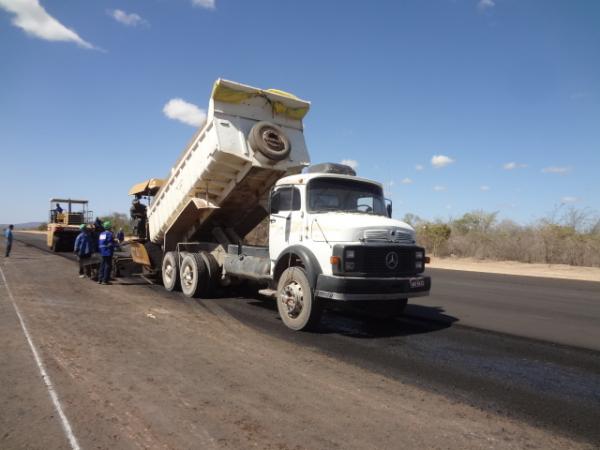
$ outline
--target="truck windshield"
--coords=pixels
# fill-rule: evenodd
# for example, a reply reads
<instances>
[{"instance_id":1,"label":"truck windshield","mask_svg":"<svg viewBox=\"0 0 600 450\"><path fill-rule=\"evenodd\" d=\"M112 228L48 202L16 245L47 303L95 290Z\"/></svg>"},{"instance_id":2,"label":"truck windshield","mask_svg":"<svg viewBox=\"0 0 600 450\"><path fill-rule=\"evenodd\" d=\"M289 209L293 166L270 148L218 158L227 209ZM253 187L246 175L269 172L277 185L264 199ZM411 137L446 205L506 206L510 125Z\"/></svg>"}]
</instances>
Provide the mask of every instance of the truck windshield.
<instances>
[{"instance_id":1,"label":"truck windshield","mask_svg":"<svg viewBox=\"0 0 600 450\"><path fill-rule=\"evenodd\" d=\"M333 211L380 215L387 216L385 207L383 193L381 187L374 184L347 179L337 178L315 178L309 182L308 189L308 212L318 212Z\"/></svg>"}]
</instances>

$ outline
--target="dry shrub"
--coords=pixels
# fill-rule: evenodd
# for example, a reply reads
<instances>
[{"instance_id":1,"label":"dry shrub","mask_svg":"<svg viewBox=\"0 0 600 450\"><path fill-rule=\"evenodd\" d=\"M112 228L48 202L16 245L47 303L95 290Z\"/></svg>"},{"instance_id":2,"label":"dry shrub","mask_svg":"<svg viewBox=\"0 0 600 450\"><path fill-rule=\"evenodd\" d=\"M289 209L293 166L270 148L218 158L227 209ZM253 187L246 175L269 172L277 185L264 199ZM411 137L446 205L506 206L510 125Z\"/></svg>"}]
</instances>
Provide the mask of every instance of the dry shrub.
<instances>
[{"instance_id":1,"label":"dry shrub","mask_svg":"<svg viewBox=\"0 0 600 450\"><path fill-rule=\"evenodd\" d=\"M589 211L572 209L562 212L560 208L548 217L529 225L521 225L508 220L497 222L497 213L493 212L475 211L467 213L458 219L452 220L445 224L441 222L425 222L414 216L408 216L417 231L418 242L434 255L443 256L452 255L485 259L520 261L531 263L566 264L580 266L600 266L600 219L592 215ZM446 239L441 241L432 239L431 230L444 225L450 230Z\"/></svg>"}]
</instances>

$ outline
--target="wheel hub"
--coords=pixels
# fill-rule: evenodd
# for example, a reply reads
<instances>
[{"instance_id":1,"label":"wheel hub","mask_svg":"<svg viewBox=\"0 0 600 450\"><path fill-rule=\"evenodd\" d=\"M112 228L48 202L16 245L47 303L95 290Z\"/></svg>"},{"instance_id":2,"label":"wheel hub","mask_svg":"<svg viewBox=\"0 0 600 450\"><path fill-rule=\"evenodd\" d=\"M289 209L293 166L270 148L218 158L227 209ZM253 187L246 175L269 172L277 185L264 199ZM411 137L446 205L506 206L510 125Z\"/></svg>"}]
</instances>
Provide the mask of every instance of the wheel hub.
<instances>
[{"instance_id":1,"label":"wheel hub","mask_svg":"<svg viewBox=\"0 0 600 450\"><path fill-rule=\"evenodd\" d=\"M182 276L182 280L186 285L187 286L191 286L193 282L193 273L190 267L186 265L184 268Z\"/></svg>"},{"instance_id":2,"label":"wheel hub","mask_svg":"<svg viewBox=\"0 0 600 450\"><path fill-rule=\"evenodd\" d=\"M293 281L286 285L283 289L281 294L280 299L286 309L288 316L292 318L296 318L301 313L303 306L303 296L302 287L297 282Z\"/></svg>"}]
</instances>

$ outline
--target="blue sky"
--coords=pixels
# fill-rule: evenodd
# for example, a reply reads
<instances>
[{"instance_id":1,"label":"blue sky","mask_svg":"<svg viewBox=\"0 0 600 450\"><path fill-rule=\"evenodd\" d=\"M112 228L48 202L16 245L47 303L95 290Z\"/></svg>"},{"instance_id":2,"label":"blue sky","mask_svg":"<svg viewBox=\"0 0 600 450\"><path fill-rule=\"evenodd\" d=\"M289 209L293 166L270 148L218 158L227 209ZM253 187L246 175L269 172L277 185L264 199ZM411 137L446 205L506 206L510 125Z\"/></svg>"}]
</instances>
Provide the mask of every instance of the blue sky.
<instances>
[{"instance_id":1,"label":"blue sky","mask_svg":"<svg viewBox=\"0 0 600 450\"><path fill-rule=\"evenodd\" d=\"M165 105L174 98L186 101L169 110L172 117L181 117L187 102L205 110L213 81L221 77L260 87L285 89L313 102L305 123L305 134L313 162L350 160L357 164L358 174L383 182L394 201L395 217L410 212L428 218L456 217L475 208L500 212L500 216L526 223L546 215L560 205L600 211L600 2L584 0L431 0L326 2L322 1L170 0L0 0L0 113L1 193L0 223L45 220L48 198L55 196L87 197L97 214L129 210L128 187L148 177L164 177L195 130L193 126L166 116ZM189 105L185 119L195 124L202 112Z\"/></svg>"}]
</instances>

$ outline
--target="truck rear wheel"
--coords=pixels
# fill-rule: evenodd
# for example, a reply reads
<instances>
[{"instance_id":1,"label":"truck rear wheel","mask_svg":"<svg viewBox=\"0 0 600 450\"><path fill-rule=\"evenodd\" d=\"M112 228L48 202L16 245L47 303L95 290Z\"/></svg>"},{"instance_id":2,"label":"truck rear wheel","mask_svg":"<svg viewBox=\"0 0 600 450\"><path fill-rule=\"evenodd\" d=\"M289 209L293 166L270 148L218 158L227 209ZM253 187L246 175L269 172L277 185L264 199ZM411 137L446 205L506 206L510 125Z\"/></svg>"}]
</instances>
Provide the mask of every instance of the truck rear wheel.
<instances>
[{"instance_id":1,"label":"truck rear wheel","mask_svg":"<svg viewBox=\"0 0 600 450\"><path fill-rule=\"evenodd\" d=\"M280 127L270 122L262 121L254 125L250 131L248 140L253 150L259 152L269 159L276 161L284 160L290 154L291 148L291 144L288 138Z\"/></svg>"},{"instance_id":2,"label":"truck rear wheel","mask_svg":"<svg viewBox=\"0 0 600 450\"><path fill-rule=\"evenodd\" d=\"M180 282L178 262L178 258L176 252L169 251L165 253L162 263L162 278L164 287L168 291L174 291L180 287Z\"/></svg>"},{"instance_id":3,"label":"truck rear wheel","mask_svg":"<svg viewBox=\"0 0 600 450\"><path fill-rule=\"evenodd\" d=\"M180 270L180 278L181 288L184 295L189 298L198 297L203 297L207 295L210 287L209 276L207 268L203 258L197 253L189 253L182 259Z\"/></svg>"},{"instance_id":4,"label":"truck rear wheel","mask_svg":"<svg viewBox=\"0 0 600 450\"><path fill-rule=\"evenodd\" d=\"M203 250L200 254L205 264L207 271L207 279L208 281L207 294L214 294L219 284L221 277L222 273L222 269L213 255Z\"/></svg>"},{"instance_id":5,"label":"truck rear wheel","mask_svg":"<svg viewBox=\"0 0 600 450\"><path fill-rule=\"evenodd\" d=\"M313 293L307 276L303 267L289 267L282 274L278 282L277 297L277 305L280 317L286 326L291 329L296 331L313 329L319 324L322 313L322 303Z\"/></svg>"}]
</instances>

